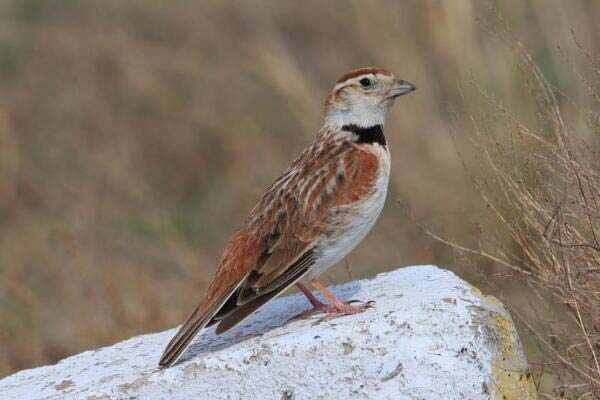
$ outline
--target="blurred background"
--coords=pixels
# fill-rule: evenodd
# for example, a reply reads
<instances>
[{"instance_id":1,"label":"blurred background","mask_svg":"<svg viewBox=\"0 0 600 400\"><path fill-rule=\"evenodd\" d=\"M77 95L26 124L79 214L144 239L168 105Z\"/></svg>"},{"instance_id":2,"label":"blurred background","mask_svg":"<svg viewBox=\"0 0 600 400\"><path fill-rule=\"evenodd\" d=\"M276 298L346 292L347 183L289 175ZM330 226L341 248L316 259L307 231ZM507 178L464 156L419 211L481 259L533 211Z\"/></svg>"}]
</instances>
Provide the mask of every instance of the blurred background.
<instances>
[{"instance_id":1,"label":"blurred background","mask_svg":"<svg viewBox=\"0 0 600 400\"><path fill-rule=\"evenodd\" d=\"M456 127L457 110L478 106L465 82L475 80L513 109L534 115L536 105L523 96L514 54L489 33L489 13L499 14L531 52L552 84L577 99L583 89L575 87L565 55L578 58L570 29L591 51L600 51L600 1L503 0L494 2L466 1L273 2L67 0L5 0L0 3L0 375L52 362L83 350L109 344L137 334L166 329L180 323L202 295L228 236L236 229L267 186L309 142L321 124L321 105L334 80L351 68L373 65L385 67L418 86L418 91L399 100L386 127L392 153L391 191L382 218L363 244L325 278L331 283L369 276L398 266L431 263L444 265L485 290L485 280L501 274L493 264L475 267L459 262L447 247L428 238L408 219L398 201L409 205L417 219L436 226L446 235L467 244L477 240L462 216L479 207L450 134ZM503 288L516 299L529 289L511 283Z\"/></svg>"}]
</instances>

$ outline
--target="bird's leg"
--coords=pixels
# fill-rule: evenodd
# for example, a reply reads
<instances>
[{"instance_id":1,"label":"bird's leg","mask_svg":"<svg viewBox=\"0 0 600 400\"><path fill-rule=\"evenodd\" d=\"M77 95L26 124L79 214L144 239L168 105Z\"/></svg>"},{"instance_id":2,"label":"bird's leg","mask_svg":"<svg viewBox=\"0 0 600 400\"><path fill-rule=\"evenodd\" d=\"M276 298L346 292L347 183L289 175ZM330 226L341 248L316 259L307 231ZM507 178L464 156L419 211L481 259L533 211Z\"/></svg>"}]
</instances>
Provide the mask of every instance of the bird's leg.
<instances>
[{"instance_id":1,"label":"bird's leg","mask_svg":"<svg viewBox=\"0 0 600 400\"><path fill-rule=\"evenodd\" d=\"M297 282L296 285L301 292L305 295L313 307L313 309L316 309L321 310L327 307L325 304L320 301L312 294L311 290L301 283Z\"/></svg>"},{"instance_id":2,"label":"bird's leg","mask_svg":"<svg viewBox=\"0 0 600 400\"><path fill-rule=\"evenodd\" d=\"M320 301L312 294L311 290L301 283L297 282L296 285L300 291L304 294L312 306L312 308L301 313L297 315L290 319L291 320L303 319L316 313L323 312L327 312L329 307L325 304Z\"/></svg>"},{"instance_id":3,"label":"bird's leg","mask_svg":"<svg viewBox=\"0 0 600 400\"><path fill-rule=\"evenodd\" d=\"M343 315L347 315L361 313L367 309L372 307L374 302L370 301L359 305L354 305L350 304L351 302L346 303L341 301L335 297L335 295L325 288L318 280L315 279L310 282L313 287L319 291L330 304L331 305L324 310L329 316Z\"/></svg>"},{"instance_id":4,"label":"bird's leg","mask_svg":"<svg viewBox=\"0 0 600 400\"><path fill-rule=\"evenodd\" d=\"M291 319L291 320L302 319L317 313L322 313L326 314L326 319L331 317L361 313L372 306L374 302L369 302L358 305L352 305L355 301L344 303L338 299L317 280L310 281L312 286L320 292L328 302L330 304L325 304L318 300L308 288L301 283L296 283L296 285L299 289L307 298L311 304L312 308L301 313Z\"/></svg>"}]
</instances>

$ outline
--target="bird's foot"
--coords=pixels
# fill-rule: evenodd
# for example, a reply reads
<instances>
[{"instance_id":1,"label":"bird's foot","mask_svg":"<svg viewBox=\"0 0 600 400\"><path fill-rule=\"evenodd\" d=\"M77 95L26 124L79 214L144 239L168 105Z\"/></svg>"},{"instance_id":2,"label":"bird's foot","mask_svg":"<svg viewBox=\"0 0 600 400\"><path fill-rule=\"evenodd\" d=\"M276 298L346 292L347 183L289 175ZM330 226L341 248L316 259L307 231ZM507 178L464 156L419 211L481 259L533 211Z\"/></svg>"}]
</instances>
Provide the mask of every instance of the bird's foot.
<instances>
[{"instance_id":1,"label":"bird's foot","mask_svg":"<svg viewBox=\"0 0 600 400\"><path fill-rule=\"evenodd\" d=\"M297 315L290 319L290 321L295 320L304 319L317 314L326 314L323 318L324 320L331 319L341 316L361 313L368 309L373 307L375 303L374 301L369 301L363 303L357 300L352 300L348 302L337 301L330 305L319 302L318 304L313 304L312 308ZM361 303L356 305L353 303Z\"/></svg>"},{"instance_id":2,"label":"bird's foot","mask_svg":"<svg viewBox=\"0 0 600 400\"><path fill-rule=\"evenodd\" d=\"M289 321L306 318L315 314L326 314L321 320L326 320L345 315L351 315L361 313L368 309L373 307L375 303L374 301L362 302L355 300L344 302L338 299L322 285L316 280L311 281L311 283L316 289L320 291L329 304L325 304L318 299L301 283L296 284L300 291L305 295L312 306L312 308L303 312L292 318ZM354 305L353 303L359 303L358 305Z\"/></svg>"},{"instance_id":3,"label":"bird's foot","mask_svg":"<svg viewBox=\"0 0 600 400\"><path fill-rule=\"evenodd\" d=\"M365 311L370 308L374 307L375 302L373 301L361 302L357 300L352 300L347 302L337 301L334 302L324 310L325 315L325 319L329 319L341 316L347 315L351 315L361 313ZM355 305L352 303L360 303Z\"/></svg>"},{"instance_id":4,"label":"bird's foot","mask_svg":"<svg viewBox=\"0 0 600 400\"><path fill-rule=\"evenodd\" d=\"M302 312L295 316L290 319L289 321L299 320L300 319L304 319L316 314L325 313L327 312L330 307L330 306L321 302L315 302L311 301L312 307L312 308Z\"/></svg>"}]
</instances>

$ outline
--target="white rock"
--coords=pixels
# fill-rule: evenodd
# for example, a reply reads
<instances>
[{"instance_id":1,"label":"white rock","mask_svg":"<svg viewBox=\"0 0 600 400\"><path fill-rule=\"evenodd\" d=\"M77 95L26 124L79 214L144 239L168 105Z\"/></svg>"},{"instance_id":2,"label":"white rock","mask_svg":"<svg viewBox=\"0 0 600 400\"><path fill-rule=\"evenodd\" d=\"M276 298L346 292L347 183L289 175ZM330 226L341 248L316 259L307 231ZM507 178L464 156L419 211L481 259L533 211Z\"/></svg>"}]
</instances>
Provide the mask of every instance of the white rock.
<instances>
[{"instance_id":1,"label":"white rock","mask_svg":"<svg viewBox=\"0 0 600 400\"><path fill-rule=\"evenodd\" d=\"M375 307L361 314L322 321L319 316L285 323L288 319L307 308L309 303L299 294L273 301L232 331L220 337L215 336L212 329L207 330L186 353L183 361L166 370L157 369L158 358L175 330L135 337L112 346L82 353L63 360L55 365L21 371L0 381L0 397L5 400L16 399L340 399L536 399L536 393L518 337L510 316L497 300L480 292L448 271L431 266L404 268L377 276L372 280L352 282L335 288L334 292L344 299L376 300Z\"/></svg>"}]
</instances>

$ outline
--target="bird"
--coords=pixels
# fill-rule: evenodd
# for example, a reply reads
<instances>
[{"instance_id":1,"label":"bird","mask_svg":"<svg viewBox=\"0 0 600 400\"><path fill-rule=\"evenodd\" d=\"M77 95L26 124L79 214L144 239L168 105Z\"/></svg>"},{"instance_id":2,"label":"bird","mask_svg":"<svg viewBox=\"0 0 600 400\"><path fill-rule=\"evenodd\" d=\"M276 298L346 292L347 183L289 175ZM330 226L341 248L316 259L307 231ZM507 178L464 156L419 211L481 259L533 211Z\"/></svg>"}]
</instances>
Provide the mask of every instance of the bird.
<instances>
[{"instance_id":1,"label":"bird","mask_svg":"<svg viewBox=\"0 0 600 400\"><path fill-rule=\"evenodd\" d=\"M215 334L221 334L229 330L266 303L294 285L305 295L312 307L301 315L324 312L328 317L360 313L373 305L369 302L358 304L338 300L318 279L327 269L339 262L361 242L374 225L382 211L386 197L390 174L390 151L384 131L386 116L397 98L416 90L415 85L399 78L384 68L364 67L352 70L339 78L325 100L323 125L312 141L283 174L276 179L251 211L243 226L231 236L220 259L215 275L205 295L166 347L159 361L159 367L169 367L177 361L199 331L216 324ZM316 289L329 304L322 303L308 287Z\"/></svg>"}]
</instances>

